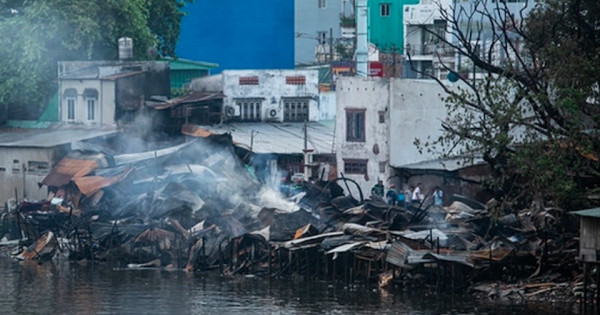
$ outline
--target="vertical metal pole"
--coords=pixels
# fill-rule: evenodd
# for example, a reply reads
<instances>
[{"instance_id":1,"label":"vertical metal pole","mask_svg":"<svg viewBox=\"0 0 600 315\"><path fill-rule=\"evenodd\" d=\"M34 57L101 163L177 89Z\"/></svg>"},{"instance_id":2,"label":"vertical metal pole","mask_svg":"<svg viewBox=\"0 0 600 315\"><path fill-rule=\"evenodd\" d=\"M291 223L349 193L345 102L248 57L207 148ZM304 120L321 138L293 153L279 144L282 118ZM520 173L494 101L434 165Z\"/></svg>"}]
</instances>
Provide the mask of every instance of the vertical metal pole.
<instances>
[{"instance_id":1,"label":"vertical metal pole","mask_svg":"<svg viewBox=\"0 0 600 315\"><path fill-rule=\"evenodd\" d=\"M587 293L588 279L587 281L588 273L588 266L587 262L584 262L584 276L583 295L583 302L582 304L583 308L583 312L585 315L587 308Z\"/></svg>"}]
</instances>

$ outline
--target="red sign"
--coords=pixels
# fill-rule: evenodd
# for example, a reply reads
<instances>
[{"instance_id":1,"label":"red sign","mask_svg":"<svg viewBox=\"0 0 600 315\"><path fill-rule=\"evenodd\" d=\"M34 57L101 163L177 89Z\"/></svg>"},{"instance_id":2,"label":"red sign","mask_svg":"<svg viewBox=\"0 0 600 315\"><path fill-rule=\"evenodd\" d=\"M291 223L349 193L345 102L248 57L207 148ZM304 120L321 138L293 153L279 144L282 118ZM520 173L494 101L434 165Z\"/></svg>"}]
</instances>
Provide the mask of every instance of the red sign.
<instances>
[{"instance_id":1,"label":"red sign","mask_svg":"<svg viewBox=\"0 0 600 315\"><path fill-rule=\"evenodd\" d=\"M369 62L369 71L368 69L369 76L373 76L382 77L383 75L383 64L380 62Z\"/></svg>"}]
</instances>

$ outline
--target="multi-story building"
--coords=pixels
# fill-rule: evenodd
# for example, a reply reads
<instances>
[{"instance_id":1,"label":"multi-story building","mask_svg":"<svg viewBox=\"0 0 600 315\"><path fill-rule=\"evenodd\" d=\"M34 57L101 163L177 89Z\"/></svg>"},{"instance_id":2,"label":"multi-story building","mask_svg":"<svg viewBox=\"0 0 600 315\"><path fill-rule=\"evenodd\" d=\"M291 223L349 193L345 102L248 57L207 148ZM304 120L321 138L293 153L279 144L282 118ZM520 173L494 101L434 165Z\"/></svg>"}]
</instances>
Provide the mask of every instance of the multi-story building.
<instances>
[{"instance_id":1,"label":"multi-story building","mask_svg":"<svg viewBox=\"0 0 600 315\"><path fill-rule=\"evenodd\" d=\"M418 4L405 5L403 10L404 36L404 54L410 57L410 62L403 66L403 78L426 78L429 74L444 80L448 74L447 69L451 69L471 78L477 77L477 70L467 58L462 58L448 43L459 45L456 38L451 32L453 27L459 27L461 32L465 34L473 33L473 40L469 42L483 56L490 54L492 62L500 63L506 58L514 58L515 56L507 56L505 51L498 48L501 44L498 40L494 40L494 29L489 22L490 18L501 24L505 22L518 22L520 17L526 16L534 6L525 0L519 0L502 2L490 1L421 0ZM510 35L518 46L518 34L514 33ZM515 21L506 18L510 13L515 17ZM496 46L492 47L494 41Z\"/></svg>"},{"instance_id":2,"label":"multi-story building","mask_svg":"<svg viewBox=\"0 0 600 315\"><path fill-rule=\"evenodd\" d=\"M355 26L353 0L319 0L315 1L297 0L294 3L294 27L295 35L294 46L295 64L309 64L317 62L328 62L340 58L339 53L336 49L336 45L342 45L351 44L355 34Z\"/></svg>"},{"instance_id":3,"label":"multi-story building","mask_svg":"<svg viewBox=\"0 0 600 315\"><path fill-rule=\"evenodd\" d=\"M416 4L420 0L368 0L368 37L370 42L377 46L382 53L391 54L402 54L404 46L404 36L403 9L404 5Z\"/></svg>"},{"instance_id":4,"label":"multi-story building","mask_svg":"<svg viewBox=\"0 0 600 315\"><path fill-rule=\"evenodd\" d=\"M417 138L421 140L436 139L442 134L441 122L446 118L447 110L442 98L446 93L437 81L416 79L343 77L338 80L337 97L337 116L335 145L337 160L337 169L347 177L357 182L365 195L369 195L370 189L379 179L388 184L394 183L399 188L408 183L415 185L418 178L455 172L462 167L455 162L441 161L435 152L420 151L414 143ZM442 178L434 176L427 179L427 188L431 188L435 185L441 185ZM459 84L446 81L449 88L453 88Z\"/></svg>"}]
</instances>

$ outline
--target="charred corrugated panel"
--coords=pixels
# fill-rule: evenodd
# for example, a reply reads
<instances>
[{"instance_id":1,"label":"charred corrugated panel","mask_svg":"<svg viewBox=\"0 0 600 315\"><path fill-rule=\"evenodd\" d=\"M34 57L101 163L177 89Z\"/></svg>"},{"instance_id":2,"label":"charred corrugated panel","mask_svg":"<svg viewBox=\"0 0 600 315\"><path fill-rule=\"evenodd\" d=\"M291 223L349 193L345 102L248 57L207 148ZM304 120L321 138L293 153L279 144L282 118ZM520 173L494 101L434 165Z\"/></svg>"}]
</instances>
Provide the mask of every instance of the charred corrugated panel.
<instances>
[{"instance_id":1,"label":"charred corrugated panel","mask_svg":"<svg viewBox=\"0 0 600 315\"><path fill-rule=\"evenodd\" d=\"M95 160L84 160L67 158L63 158L42 181L42 184L51 187L60 187L68 184L71 179L82 177L89 174L99 167Z\"/></svg>"},{"instance_id":2,"label":"charred corrugated panel","mask_svg":"<svg viewBox=\"0 0 600 315\"><path fill-rule=\"evenodd\" d=\"M406 245L400 242L393 242L387 251L386 261L391 264L399 267L406 268L411 268L407 263L407 259L412 251L412 249Z\"/></svg>"}]
</instances>

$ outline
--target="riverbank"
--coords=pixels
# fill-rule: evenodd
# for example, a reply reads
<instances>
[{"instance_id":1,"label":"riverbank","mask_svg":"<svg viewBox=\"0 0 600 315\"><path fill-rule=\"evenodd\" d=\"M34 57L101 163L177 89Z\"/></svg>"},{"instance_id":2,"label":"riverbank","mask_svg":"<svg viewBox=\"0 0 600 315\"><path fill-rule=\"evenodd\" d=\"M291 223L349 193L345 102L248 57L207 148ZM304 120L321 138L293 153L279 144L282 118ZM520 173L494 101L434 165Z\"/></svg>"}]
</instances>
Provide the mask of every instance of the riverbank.
<instances>
[{"instance_id":1,"label":"riverbank","mask_svg":"<svg viewBox=\"0 0 600 315\"><path fill-rule=\"evenodd\" d=\"M470 295L452 295L408 288L391 291L379 290L375 285L331 283L319 281L291 281L287 279L269 279L242 276L222 277L212 272L185 272L181 270L147 269L135 270L109 267L105 264L89 263L84 265L58 257L42 264L23 262L0 258L0 276L3 280L0 289L0 312L6 314L99 313L138 314L142 313L163 314L188 314L241 312L247 314L456 314L562 314L575 312L553 304L521 303L503 303L496 301L476 300Z\"/></svg>"}]
</instances>

